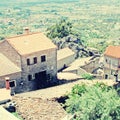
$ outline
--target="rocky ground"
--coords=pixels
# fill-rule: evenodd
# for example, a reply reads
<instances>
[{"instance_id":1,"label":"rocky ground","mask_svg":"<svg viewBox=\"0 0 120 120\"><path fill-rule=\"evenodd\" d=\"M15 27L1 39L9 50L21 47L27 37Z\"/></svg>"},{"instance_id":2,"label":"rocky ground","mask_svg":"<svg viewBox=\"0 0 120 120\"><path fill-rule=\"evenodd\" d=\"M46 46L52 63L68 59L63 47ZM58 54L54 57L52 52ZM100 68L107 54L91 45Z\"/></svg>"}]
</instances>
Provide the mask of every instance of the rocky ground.
<instances>
[{"instance_id":1,"label":"rocky ground","mask_svg":"<svg viewBox=\"0 0 120 120\"><path fill-rule=\"evenodd\" d=\"M50 99L42 100L41 98L37 98L23 97L17 97L19 96L13 98L15 99L12 99L16 102L17 106L16 105L17 109L17 110L19 114L23 119L28 120L62 120L67 114L60 104L54 99L48 100Z\"/></svg>"},{"instance_id":2,"label":"rocky ground","mask_svg":"<svg viewBox=\"0 0 120 120\"><path fill-rule=\"evenodd\" d=\"M21 116L26 120L64 120L65 117L65 120L69 120L67 119L66 118L67 114L60 104L57 100L63 96L67 95L71 90L72 87L76 84L83 84L81 83L89 84L89 85L93 84L97 82L102 82L108 85L112 85L117 84L112 80L91 80L80 80L76 81L62 85L57 86L48 88L26 93L18 94L13 97L13 101L15 101L17 110L20 115Z\"/></svg>"}]
</instances>

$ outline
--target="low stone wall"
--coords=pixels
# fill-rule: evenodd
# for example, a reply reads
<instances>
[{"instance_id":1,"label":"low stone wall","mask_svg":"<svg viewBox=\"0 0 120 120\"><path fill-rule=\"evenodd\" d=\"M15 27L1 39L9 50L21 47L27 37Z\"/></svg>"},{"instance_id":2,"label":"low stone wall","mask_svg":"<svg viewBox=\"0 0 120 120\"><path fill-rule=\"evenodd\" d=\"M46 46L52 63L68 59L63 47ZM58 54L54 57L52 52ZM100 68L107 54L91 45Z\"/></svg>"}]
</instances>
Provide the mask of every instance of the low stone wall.
<instances>
[{"instance_id":1,"label":"low stone wall","mask_svg":"<svg viewBox=\"0 0 120 120\"><path fill-rule=\"evenodd\" d=\"M34 98L26 97L22 97L14 96L13 99L14 102L15 100L17 110L21 117L26 120L60 120L64 118L67 114L60 104L54 99L48 100L50 99L44 99L44 100L40 98Z\"/></svg>"}]
</instances>

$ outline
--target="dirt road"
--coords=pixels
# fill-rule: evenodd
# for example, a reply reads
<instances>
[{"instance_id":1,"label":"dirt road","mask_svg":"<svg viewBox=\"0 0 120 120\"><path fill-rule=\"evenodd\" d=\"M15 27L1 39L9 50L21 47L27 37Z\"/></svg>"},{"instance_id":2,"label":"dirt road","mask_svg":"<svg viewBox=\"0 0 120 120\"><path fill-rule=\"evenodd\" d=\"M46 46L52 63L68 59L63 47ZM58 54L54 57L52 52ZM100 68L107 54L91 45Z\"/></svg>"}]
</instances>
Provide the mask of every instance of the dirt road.
<instances>
[{"instance_id":1,"label":"dirt road","mask_svg":"<svg viewBox=\"0 0 120 120\"><path fill-rule=\"evenodd\" d=\"M67 94L70 92L72 87L76 84L80 84L84 83L89 85L92 84L96 83L97 82L102 82L108 85L113 85L116 83L112 80L79 80L71 83L69 83L62 85L56 86L48 88L35 91L25 93L19 94L17 95L20 96L25 97L23 96L28 97L38 98L47 99L58 98Z\"/></svg>"}]
</instances>

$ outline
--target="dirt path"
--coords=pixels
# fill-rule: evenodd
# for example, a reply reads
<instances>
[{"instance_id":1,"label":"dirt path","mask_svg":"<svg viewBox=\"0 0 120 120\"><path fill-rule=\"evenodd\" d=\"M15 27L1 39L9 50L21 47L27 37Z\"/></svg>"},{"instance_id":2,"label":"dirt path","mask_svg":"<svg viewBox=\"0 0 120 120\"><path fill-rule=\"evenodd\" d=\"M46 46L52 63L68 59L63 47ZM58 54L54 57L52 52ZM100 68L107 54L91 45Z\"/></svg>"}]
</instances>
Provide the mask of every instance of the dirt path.
<instances>
[{"instance_id":1,"label":"dirt path","mask_svg":"<svg viewBox=\"0 0 120 120\"><path fill-rule=\"evenodd\" d=\"M23 96L28 97L38 98L47 99L58 98L67 94L70 92L72 87L76 84L80 84L84 83L88 85L93 84L97 82L102 82L108 85L113 85L116 83L112 80L78 80L78 81L70 83L69 83L62 85L57 86L48 88L35 91L25 93L19 94L17 95L20 96L25 97Z\"/></svg>"},{"instance_id":2,"label":"dirt path","mask_svg":"<svg viewBox=\"0 0 120 120\"><path fill-rule=\"evenodd\" d=\"M10 95L10 90L6 90L5 88L1 89L0 90L0 101L7 99L11 99L12 97Z\"/></svg>"}]
</instances>

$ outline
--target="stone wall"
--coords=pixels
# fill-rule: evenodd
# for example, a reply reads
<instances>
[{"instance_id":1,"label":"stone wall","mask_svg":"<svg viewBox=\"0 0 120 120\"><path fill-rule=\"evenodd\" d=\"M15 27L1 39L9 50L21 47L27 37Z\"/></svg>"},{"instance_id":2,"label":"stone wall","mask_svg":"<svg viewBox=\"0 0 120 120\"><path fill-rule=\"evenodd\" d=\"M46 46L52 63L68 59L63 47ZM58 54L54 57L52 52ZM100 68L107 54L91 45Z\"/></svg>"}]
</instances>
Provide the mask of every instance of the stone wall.
<instances>
[{"instance_id":1,"label":"stone wall","mask_svg":"<svg viewBox=\"0 0 120 120\"><path fill-rule=\"evenodd\" d=\"M60 120L64 118L67 114L60 104L54 99L48 100L50 99L44 99L44 100L40 98L32 98L28 97L30 98L25 97L15 96L13 99L14 102L15 100L17 110L21 117L26 120Z\"/></svg>"},{"instance_id":2,"label":"stone wall","mask_svg":"<svg viewBox=\"0 0 120 120\"><path fill-rule=\"evenodd\" d=\"M81 67L81 68L85 69L88 73L92 73L95 69L99 67L99 58L95 58L97 59L90 61L89 63L85 63L87 64Z\"/></svg>"},{"instance_id":3,"label":"stone wall","mask_svg":"<svg viewBox=\"0 0 120 120\"><path fill-rule=\"evenodd\" d=\"M56 68L57 70L57 57L56 59L57 55L56 57L57 54L55 49L50 49L52 50L48 50L42 51L28 55L23 56L22 59L22 71L25 73L22 75L26 75L25 76L31 73L31 74L35 74L34 73L46 70L47 72L53 74L51 75L55 76L57 72ZM37 57L37 63L35 64L27 65L26 59L27 61L28 57L32 62L34 57ZM39 58L43 55L46 55L46 60L45 62L41 62L41 58Z\"/></svg>"},{"instance_id":4,"label":"stone wall","mask_svg":"<svg viewBox=\"0 0 120 120\"><path fill-rule=\"evenodd\" d=\"M23 56L22 57L22 77L24 85L23 85L26 90L24 91L28 91L36 89L35 86L36 83L35 78L35 73L40 73L38 72L46 71L47 76L49 75L49 80L48 77L47 78L48 82L52 83L55 82L56 82L57 70L57 53L56 49L48 49L50 50L46 50L42 51L27 55ZM35 64L27 65L27 59L30 59L31 63L32 62L34 57L37 57L37 63ZM41 56L44 55L46 56L46 60L45 62L41 62ZM29 74L33 76L33 80L29 81L28 80L28 76Z\"/></svg>"},{"instance_id":5,"label":"stone wall","mask_svg":"<svg viewBox=\"0 0 120 120\"><path fill-rule=\"evenodd\" d=\"M16 87L13 89L17 92L18 91L17 86L18 88L21 78L21 72L17 72L19 73L8 74L10 75L2 76L0 78L0 88L5 88L6 87L5 84L5 77L9 77L11 82L12 79L13 80L17 81L16 82Z\"/></svg>"},{"instance_id":6,"label":"stone wall","mask_svg":"<svg viewBox=\"0 0 120 120\"><path fill-rule=\"evenodd\" d=\"M19 67L21 68L21 58L17 51L15 51L15 50L5 39L4 41L0 43L0 52L3 54L14 63Z\"/></svg>"},{"instance_id":7,"label":"stone wall","mask_svg":"<svg viewBox=\"0 0 120 120\"><path fill-rule=\"evenodd\" d=\"M111 57L105 55L104 58L104 78L107 79L115 79L114 73L115 75L116 71L117 69L118 71L118 77L120 80L120 70L119 66L120 62L119 59Z\"/></svg>"},{"instance_id":8,"label":"stone wall","mask_svg":"<svg viewBox=\"0 0 120 120\"><path fill-rule=\"evenodd\" d=\"M114 79L115 81L115 76L114 75L116 72L117 71L112 69L106 68L104 68L104 78L107 79ZM118 77L120 80L120 71L118 71ZM107 78L106 76L107 74Z\"/></svg>"},{"instance_id":9,"label":"stone wall","mask_svg":"<svg viewBox=\"0 0 120 120\"><path fill-rule=\"evenodd\" d=\"M66 66L70 65L75 59L75 54L71 55L65 58L58 60L57 61L57 71L61 70L62 69ZM63 54L65 54L64 52Z\"/></svg>"}]
</instances>

